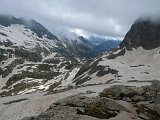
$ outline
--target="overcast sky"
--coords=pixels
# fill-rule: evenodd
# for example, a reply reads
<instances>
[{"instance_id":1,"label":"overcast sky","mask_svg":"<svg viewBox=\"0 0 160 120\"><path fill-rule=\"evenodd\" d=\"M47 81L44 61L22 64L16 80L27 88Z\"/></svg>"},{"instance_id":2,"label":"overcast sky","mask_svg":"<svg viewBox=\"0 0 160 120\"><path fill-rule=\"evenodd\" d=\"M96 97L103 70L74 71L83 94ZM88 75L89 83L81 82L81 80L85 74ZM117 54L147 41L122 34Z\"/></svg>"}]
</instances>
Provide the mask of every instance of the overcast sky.
<instances>
[{"instance_id":1,"label":"overcast sky","mask_svg":"<svg viewBox=\"0 0 160 120\"><path fill-rule=\"evenodd\" d=\"M144 14L160 14L160 0L0 0L0 13L5 14L9 14L13 15L17 17L21 17L32 18L36 20L45 26L50 30L52 30L57 29L62 31L64 30L68 30L73 31L79 34L90 35L94 34L106 36L121 37L123 37L130 28L134 21L140 16Z\"/></svg>"}]
</instances>

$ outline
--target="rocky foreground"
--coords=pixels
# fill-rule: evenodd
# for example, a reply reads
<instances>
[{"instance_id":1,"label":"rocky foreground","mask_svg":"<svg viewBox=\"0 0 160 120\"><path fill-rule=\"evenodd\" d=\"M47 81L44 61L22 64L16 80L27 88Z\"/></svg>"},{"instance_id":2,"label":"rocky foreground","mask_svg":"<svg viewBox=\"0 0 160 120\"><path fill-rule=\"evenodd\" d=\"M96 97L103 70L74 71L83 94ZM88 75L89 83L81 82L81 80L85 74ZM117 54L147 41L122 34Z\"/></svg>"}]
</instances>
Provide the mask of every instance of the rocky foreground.
<instances>
[{"instance_id":1,"label":"rocky foreground","mask_svg":"<svg viewBox=\"0 0 160 120\"><path fill-rule=\"evenodd\" d=\"M97 96L93 97L91 94L95 92L91 91L87 91L86 93L82 93L64 98L54 103L44 112L37 116L23 118L22 120L97 120L101 119L106 120L106 119L113 120L159 120L160 118L160 93L159 95L160 87L160 82L158 81L154 81L149 85L148 85L140 87L131 86L115 85L105 89Z\"/></svg>"}]
</instances>

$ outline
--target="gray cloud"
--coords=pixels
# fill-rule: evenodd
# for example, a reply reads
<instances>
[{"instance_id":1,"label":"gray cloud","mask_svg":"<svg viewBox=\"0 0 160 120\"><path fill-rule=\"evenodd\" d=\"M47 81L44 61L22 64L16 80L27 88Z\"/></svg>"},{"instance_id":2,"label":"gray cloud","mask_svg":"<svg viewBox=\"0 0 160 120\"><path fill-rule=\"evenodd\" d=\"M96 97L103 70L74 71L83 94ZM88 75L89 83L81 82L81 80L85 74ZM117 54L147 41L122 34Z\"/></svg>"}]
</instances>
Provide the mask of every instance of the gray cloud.
<instances>
[{"instance_id":1,"label":"gray cloud","mask_svg":"<svg viewBox=\"0 0 160 120\"><path fill-rule=\"evenodd\" d=\"M9 14L13 15L17 17L21 17L32 18L38 21L44 25L49 29L51 30L58 29L60 30L69 29L73 31L79 29L85 31L87 31L86 34L95 34L107 36L124 36L131 26L135 20L136 19L140 16L144 14L160 14L160 0L1 0L0 7L0 12L3 14Z\"/></svg>"}]
</instances>

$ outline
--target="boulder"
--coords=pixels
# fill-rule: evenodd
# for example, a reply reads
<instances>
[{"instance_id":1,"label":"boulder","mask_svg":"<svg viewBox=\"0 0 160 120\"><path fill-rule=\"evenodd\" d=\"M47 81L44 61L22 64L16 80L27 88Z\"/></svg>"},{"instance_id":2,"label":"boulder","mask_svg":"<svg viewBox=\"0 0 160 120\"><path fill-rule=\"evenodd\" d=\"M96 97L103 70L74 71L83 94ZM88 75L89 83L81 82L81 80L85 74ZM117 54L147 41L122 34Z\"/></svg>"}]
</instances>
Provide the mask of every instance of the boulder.
<instances>
[{"instance_id":1,"label":"boulder","mask_svg":"<svg viewBox=\"0 0 160 120\"><path fill-rule=\"evenodd\" d=\"M160 81L159 80L155 80L153 81L152 81L151 85L151 89L157 92L159 92L160 90Z\"/></svg>"},{"instance_id":2,"label":"boulder","mask_svg":"<svg viewBox=\"0 0 160 120\"><path fill-rule=\"evenodd\" d=\"M123 112L134 115L135 117L135 112L132 111L134 110L129 110L131 109L120 102L116 101L112 99L100 97L87 97L80 94L78 95L70 96L61 100L58 101L51 105L49 109L39 115L40 116L34 117L30 117L22 119L23 120L99 120L101 119L106 120L110 118L114 118L115 117L122 112ZM127 105L130 104L129 102Z\"/></svg>"},{"instance_id":3,"label":"boulder","mask_svg":"<svg viewBox=\"0 0 160 120\"><path fill-rule=\"evenodd\" d=\"M96 92L89 90L85 92L87 93L85 94L91 94Z\"/></svg>"},{"instance_id":4,"label":"boulder","mask_svg":"<svg viewBox=\"0 0 160 120\"><path fill-rule=\"evenodd\" d=\"M129 97L130 98L136 95L142 95L143 91L144 93L143 89L135 87L125 86L119 85L116 85L112 86L109 88L104 89L103 92L100 93L100 96L103 97L110 97L116 99L123 99L123 97Z\"/></svg>"}]
</instances>

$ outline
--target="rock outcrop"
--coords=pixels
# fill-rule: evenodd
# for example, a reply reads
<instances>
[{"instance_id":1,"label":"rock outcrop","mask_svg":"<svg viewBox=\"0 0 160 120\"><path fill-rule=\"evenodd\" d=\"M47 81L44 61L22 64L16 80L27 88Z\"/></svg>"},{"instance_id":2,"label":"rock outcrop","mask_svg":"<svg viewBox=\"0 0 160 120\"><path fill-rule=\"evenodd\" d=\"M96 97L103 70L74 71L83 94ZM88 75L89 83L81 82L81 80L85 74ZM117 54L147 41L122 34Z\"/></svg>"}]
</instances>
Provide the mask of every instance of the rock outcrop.
<instances>
[{"instance_id":1,"label":"rock outcrop","mask_svg":"<svg viewBox=\"0 0 160 120\"><path fill-rule=\"evenodd\" d=\"M31 117L22 119L25 120L96 120L103 119L105 120L111 118L115 118L120 114L127 113L132 117L137 120L139 120L137 116L135 115L135 111L134 109L130 109L130 104L127 105L129 106L123 106L125 105L120 102L112 99L100 97L92 97L90 98L80 94L79 95L71 96L63 99L54 103L48 110L41 114L37 117ZM127 115L126 117L127 119L125 120L129 119ZM120 116L119 120L122 118Z\"/></svg>"},{"instance_id":2,"label":"rock outcrop","mask_svg":"<svg viewBox=\"0 0 160 120\"><path fill-rule=\"evenodd\" d=\"M136 108L136 112L137 112L139 117L144 119L147 118L149 119L147 120L152 120L160 118L160 98L159 94L160 90L160 81L156 80L152 82L151 86L134 87L130 86L116 85L109 88L104 89L100 94L101 97L105 97L118 100L122 100L130 103ZM140 115L143 114L143 116Z\"/></svg>"},{"instance_id":3,"label":"rock outcrop","mask_svg":"<svg viewBox=\"0 0 160 120\"><path fill-rule=\"evenodd\" d=\"M99 96L93 97L88 97L84 95L86 94L81 93L77 95L70 96L60 100L52 104L49 109L42 113L38 116L32 117L27 117L22 120L98 120L102 119L105 120L109 119L114 120L159 120L160 118L160 96L158 93L160 90L159 86L160 82L158 81L153 81L151 85L149 86L136 87L119 85L112 86L109 88L104 89L103 92L101 92Z\"/></svg>"},{"instance_id":4,"label":"rock outcrop","mask_svg":"<svg viewBox=\"0 0 160 120\"><path fill-rule=\"evenodd\" d=\"M137 48L141 46L142 47L147 50L156 48L160 46L160 23L159 21L157 22L154 21L154 18L150 17L148 17L144 19L141 18L137 19L133 25L132 26L128 33L126 35L123 41L120 45L121 49L123 47L125 47L128 49L126 50L132 50L132 48Z\"/></svg>"}]
</instances>

